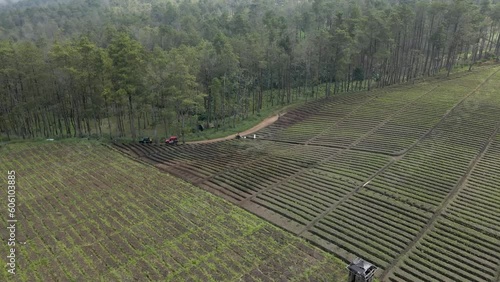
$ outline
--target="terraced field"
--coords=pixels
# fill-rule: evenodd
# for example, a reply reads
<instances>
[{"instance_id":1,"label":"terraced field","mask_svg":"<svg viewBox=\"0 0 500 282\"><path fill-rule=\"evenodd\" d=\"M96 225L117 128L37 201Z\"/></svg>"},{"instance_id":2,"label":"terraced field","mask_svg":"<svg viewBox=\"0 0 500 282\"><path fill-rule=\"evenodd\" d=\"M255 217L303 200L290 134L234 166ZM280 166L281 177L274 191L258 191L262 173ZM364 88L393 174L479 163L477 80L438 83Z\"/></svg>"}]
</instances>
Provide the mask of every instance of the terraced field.
<instances>
[{"instance_id":1,"label":"terraced field","mask_svg":"<svg viewBox=\"0 0 500 282\"><path fill-rule=\"evenodd\" d=\"M145 164L134 161L100 144L89 142L44 143L26 143L0 146L0 183L7 183L7 171L16 170L17 190L16 276L4 271L0 272L0 281L274 281L346 281L345 264L333 256L249 213L209 193ZM8 252L7 239L9 235L6 228L1 228L2 244L0 261L5 268ZM7 217L7 199L5 191L5 213Z\"/></svg>"},{"instance_id":2,"label":"terraced field","mask_svg":"<svg viewBox=\"0 0 500 282\"><path fill-rule=\"evenodd\" d=\"M500 189L495 185L500 179L500 91L500 67L489 67L458 77L364 93L341 95L328 100L317 101L287 113L275 123L257 133L257 140L249 139L172 147L158 145L116 144L117 148L132 156L140 158L189 181L305 238L347 260L360 256L372 262L381 269L376 274L384 281L500 281Z\"/></svg>"}]
</instances>

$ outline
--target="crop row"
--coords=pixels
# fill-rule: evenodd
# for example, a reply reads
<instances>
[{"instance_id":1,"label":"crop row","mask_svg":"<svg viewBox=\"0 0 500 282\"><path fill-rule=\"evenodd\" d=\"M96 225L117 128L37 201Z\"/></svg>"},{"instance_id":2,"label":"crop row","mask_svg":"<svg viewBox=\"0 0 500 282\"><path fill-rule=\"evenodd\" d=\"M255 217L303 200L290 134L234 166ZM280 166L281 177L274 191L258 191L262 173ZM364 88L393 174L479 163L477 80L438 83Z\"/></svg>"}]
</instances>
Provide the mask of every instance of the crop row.
<instances>
[{"instance_id":1,"label":"crop row","mask_svg":"<svg viewBox=\"0 0 500 282\"><path fill-rule=\"evenodd\" d=\"M366 136L359 135L362 139L354 148L394 155L398 155L403 153L440 120L445 113L454 105L473 90L476 85L471 83L468 87L454 87L451 81L443 83L443 85L431 84L424 88L427 92L419 96L402 107L395 103L389 111L389 115L386 114L387 119L382 122L378 125L373 127L373 130ZM373 110L366 108L366 120L377 120L377 116L385 116L375 110L373 115L370 115ZM399 101L396 96L393 101ZM386 100L390 97L384 97ZM373 107L377 107L376 103Z\"/></svg>"},{"instance_id":2,"label":"crop row","mask_svg":"<svg viewBox=\"0 0 500 282\"><path fill-rule=\"evenodd\" d=\"M435 125L449 108L458 102L460 97L450 98L440 103L431 98L439 90L434 90L415 101L407 108L391 117L383 124L363 139L355 148L364 150L380 152L393 155L397 155L402 153L417 141L430 128Z\"/></svg>"},{"instance_id":3,"label":"crop row","mask_svg":"<svg viewBox=\"0 0 500 282\"><path fill-rule=\"evenodd\" d=\"M372 175L389 163L389 157L354 151L342 151L328 147L295 145L265 141L241 140L209 144L199 147L191 146L165 147L155 153L148 154L147 159L166 165L166 170L190 180L198 181L199 185L236 203L252 197L252 203L256 204L298 223L305 225L353 190L359 187Z\"/></svg>"},{"instance_id":4,"label":"crop row","mask_svg":"<svg viewBox=\"0 0 500 282\"><path fill-rule=\"evenodd\" d=\"M499 111L489 105L499 104L495 97L481 92L476 92L466 99L447 116L437 127L402 158L391 165L366 185L360 192L355 194L324 217L311 229L309 238L322 245L326 242L359 256L367 258L382 268L389 267L427 224L433 213L456 186L461 178L466 174L472 162L479 154L498 125ZM383 202L398 208L385 209L380 206Z\"/></svg>"},{"instance_id":5,"label":"crop row","mask_svg":"<svg viewBox=\"0 0 500 282\"><path fill-rule=\"evenodd\" d=\"M413 105L417 101L430 94L434 86L430 85L424 85L407 92L403 97L401 92L394 92L379 96L358 108L348 117L343 120L334 127L330 128L312 140L310 144L339 146L343 147L347 147L352 144L361 139L368 133L383 123L397 112Z\"/></svg>"},{"instance_id":6,"label":"crop row","mask_svg":"<svg viewBox=\"0 0 500 282\"><path fill-rule=\"evenodd\" d=\"M325 107L327 109L330 102L318 101L313 101L297 109L291 110L285 115L280 117L274 124L263 129L259 133L259 138L267 139L268 138L279 134L282 130L301 122L303 122L312 117L319 112L324 112Z\"/></svg>"},{"instance_id":7,"label":"crop row","mask_svg":"<svg viewBox=\"0 0 500 282\"><path fill-rule=\"evenodd\" d=\"M214 177L208 182L218 185L225 185L226 189L234 193L247 197L267 187L275 184L299 171L305 166L300 162L293 162L293 160L276 157L264 158L252 164L232 170L227 171Z\"/></svg>"},{"instance_id":8,"label":"crop row","mask_svg":"<svg viewBox=\"0 0 500 282\"><path fill-rule=\"evenodd\" d=\"M391 281L495 281L496 271L500 264L500 241L497 239L472 229L443 218L438 221L433 230L428 233L417 245L413 250L404 260L399 267L389 279Z\"/></svg>"},{"instance_id":9,"label":"crop row","mask_svg":"<svg viewBox=\"0 0 500 282\"><path fill-rule=\"evenodd\" d=\"M329 242L349 252L369 259L379 267L384 268L409 244L431 216L430 212L426 212L393 200L377 193L363 190L354 197L350 198L320 220L310 231L313 241L320 243L324 241Z\"/></svg>"},{"instance_id":10,"label":"crop row","mask_svg":"<svg viewBox=\"0 0 500 282\"><path fill-rule=\"evenodd\" d=\"M317 102L314 103L314 111L309 110L311 106L307 105L297 110L288 113L274 124L264 129L257 133L260 138L271 140L299 143L303 143L324 131L326 129L339 122L362 105L371 99L371 95L367 93L360 93L355 96L343 95L330 100L322 101L319 107ZM303 110L308 114L302 114Z\"/></svg>"},{"instance_id":11,"label":"crop row","mask_svg":"<svg viewBox=\"0 0 500 282\"><path fill-rule=\"evenodd\" d=\"M307 111L308 107L303 107L307 113L307 119L299 115L300 111L296 110L286 115L291 117L285 120L280 121L258 133L262 138L279 141L346 148L350 146L361 150L377 152L394 155L402 154L440 120L444 114L485 80L485 73L480 72L463 77L458 84L453 80L437 83L424 84L417 87L409 88L403 87L397 90L386 93L375 92L371 97L365 93L349 96L341 96L335 97L324 104L322 108L318 108L316 114L312 115ZM490 74L495 70L488 70L486 75Z\"/></svg>"},{"instance_id":12,"label":"crop row","mask_svg":"<svg viewBox=\"0 0 500 282\"><path fill-rule=\"evenodd\" d=\"M444 210L443 214L436 223L409 253L402 263L389 278L392 281L494 281L498 279L500 264L500 247L498 221L500 214L500 199L497 192L497 184L500 179L500 134L486 140L484 136L491 135L494 129L498 130L500 124L498 120L500 99L497 94L497 90L500 85L500 81L491 79L478 93L473 102L467 100L463 105L462 116L447 120L442 124L447 127L440 133L449 137L447 141L451 148L457 148L457 155L466 155L469 151L476 152L476 147L473 151L470 145L480 144L480 148L486 149L478 158L470 174L454 199Z\"/></svg>"},{"instance_id":13,"label":"crop row","mask_svg":"<svg viewBox=\"0 0 500 282\"><path fill-rule=\"evenodd\" d=\"M151 153L142 155L152 161L166 166L166 170L186 179L198 182L204 182L204 187L220 191L230 199L241 200L260 189L278 182L283 178L282 173L287 177L287 172L292 174L308 166L316 164L318 160L336 154L338 150L327 148L311 146L307 148L299 148L290 144L251 140L242 140L200 145L176 146L163 146L157 147ZM131 151L136 147L148 149L149 145L120 144L119 149Z\"/></svg>"},{"instance_id":14,"label":"crop row","mask_svg":"<svg viewBox=\"0 0 500 282\"><path fill-rule=\"evenodd\" d=\"M498 192L498 184L500 181L500 134L491 145L477 164L468 179L465 187L458 195L456 199L452 202L446 211L446 217L456 222L466 225L473 226L477 229L494 234L500 234L500 225L498 224L500 216L500 196Z\"/></svg>"},{"instance_id":15,"label":"crop row","mask_svg":"<svg viewBox=\"0 0 500 282\"><path fill-rule=\"evenodd\" d=\"M479 93L470 97L439 125L400 161L392 166L369 184L368 188L398 200L427 209L435 209L455 186L467 170L471 162L485 145L497 125L498 112L491 110L489 106L480 100Z\"/></svg>"},{"instance_id":16,"label":"crop row","mask_svg":"<svg viewBox=\"0 0 500 282\"><path fill-rule=\"evenodd\" d=\"M158 171L120 156L99 145L75 145L47 144L38 146L37 150L29 150L27 145L19 144L28 150L0 156L0 169L7 170L14 166L19 174L18 208L19 223L17 233L18 242L27 242L16 249L20 258L15 281L122 280L161 280L180 281L190 279L208 281L235 280L253 271L257 265L262 269L272 269L278 274L295 262L292 256L282 256L291 252L304 257L309 255L304 251L310 247L252 215L247 214L218 199ZM339 277L340 264L330 256L320 255L309 259L307 263L297 263L290 275L299 277L302 272L328 265L327 269ZM28 176L23 169L34 160L44 161L43 166ZM279 278L276 274L268 273L268 279ZM35 181L43 177L47 178L39 184ZM7 281L6 276L0 276L1 280ZM17 161L24 165L18 167ZM274 263L269 258L281 263ZM57 170L60 164L62 171ZM53 181L50 176L55 174Z\"/></svg>"},{"instance_id":17,"label":"crop row","mask_svg":"<svg viewBox=\"0 0 500 282\"><path fill-rule=\"evenodd\" d=\"M369 154L349 151L341 152L331 155L325 155L317 159L315 163L304 166L302 162L298 162L294 158L305 153L301 152L291 152L287 158L274 156L268 159L261 159L258 163L223 173L204 183L203 186L207 185L224 193L230 195L237 200L242 200L256 194L257 196L252 198L252 202L298 223L305 225L323 212L331 205L361 185L363 180L376 172L389 162L388 158L383 156L370 156Z\"/></svg>"},{"instance_id":18,"label":"crop row","mask_svg":"<svg viewBox=\"0 0 500 282\"><path fill-rule=\"evenodd\" d=\"M498 238L499 230L498 219L500 215L500 198L497 192L497 186L500 176L500 135L497 135L482 157L478 162L471 173L464 187L450 205L445 210L444 217L427 236L423 239L421 244L414 250L401 268L395 273L395 277L409 281L414 279L406 273L411 272L423 281L440 280L469 281L495 281L498 277L498 269L500 269L500 242ZM435 265L425 262L432 261Z\"/></svg>"}]
</instances>

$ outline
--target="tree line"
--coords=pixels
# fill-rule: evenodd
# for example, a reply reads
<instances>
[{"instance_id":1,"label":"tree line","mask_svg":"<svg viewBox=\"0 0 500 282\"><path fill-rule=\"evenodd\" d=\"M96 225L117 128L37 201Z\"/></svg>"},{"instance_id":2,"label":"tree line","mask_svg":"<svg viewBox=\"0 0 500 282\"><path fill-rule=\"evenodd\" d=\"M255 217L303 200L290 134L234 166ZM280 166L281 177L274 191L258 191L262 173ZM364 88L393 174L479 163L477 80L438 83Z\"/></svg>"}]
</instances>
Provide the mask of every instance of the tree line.
<instances>
[{"instance_id":1,"label":"tree line","mask_svg":"<svg viewBox=\"0 0 500 282\"><path fill-rule=\"evenodd\" d=\"M340 92L364 90L410 81L444 71L449 73L458 65L471 67L480 61L497 59L500 54L500 1L432 0L314 0L310 1L290 0L215 0L211 1L109 0L38 0L21 2L0 7L0 133L7 137L37 138L83 136L138 137L146 128L166 137L171 134L182 135L198 123L208 127L228 126L259 112L265 107L291 103L295 97L309 98L328 97Z\"/></svg>"}]
</instances>

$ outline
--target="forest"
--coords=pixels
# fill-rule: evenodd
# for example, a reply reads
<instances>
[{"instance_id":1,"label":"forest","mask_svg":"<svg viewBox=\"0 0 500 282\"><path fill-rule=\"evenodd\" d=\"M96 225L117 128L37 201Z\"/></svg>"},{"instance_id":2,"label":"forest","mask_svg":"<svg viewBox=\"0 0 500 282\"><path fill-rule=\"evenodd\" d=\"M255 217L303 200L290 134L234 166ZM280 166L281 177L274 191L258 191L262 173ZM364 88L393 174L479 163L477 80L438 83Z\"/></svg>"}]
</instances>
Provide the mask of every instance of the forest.
<instances>
[{"instance_id":1,"label":"forest","mask_svg":"<svg viewBox=\"0 0 500 282\"><path fill-rule=\"evenodd\" d=\"M0 139L88 137L105 138L138 138L146 129L153 130L155 136L183 135L196 129L228 127L262 111L264 107L284 106L298 99L317 99L352 91L366 91L439 74L449 74L458 68L471 68L484 61L498 61L500 53L500 0L274 0L22 0L18 1L0 1Z\"/></svg>"}]
</instances>

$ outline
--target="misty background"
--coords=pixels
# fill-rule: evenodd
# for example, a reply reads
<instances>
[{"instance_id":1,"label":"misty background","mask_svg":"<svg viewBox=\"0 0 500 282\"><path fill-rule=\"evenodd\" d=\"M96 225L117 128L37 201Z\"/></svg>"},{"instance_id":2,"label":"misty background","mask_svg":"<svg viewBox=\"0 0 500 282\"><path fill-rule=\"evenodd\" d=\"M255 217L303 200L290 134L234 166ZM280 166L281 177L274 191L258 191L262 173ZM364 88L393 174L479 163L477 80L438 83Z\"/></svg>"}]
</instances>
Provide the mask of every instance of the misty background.
<instances>
[{"instance_id":1,"label":"misty background","mask_svg":"<svg viewBox=\"0 0 500 282\"><path fill-rule=\"evenodd\" d=\"M0 5L2 5L14 3L21 1L22 0L0 0Z\"/></svg>"}]
</instances>

